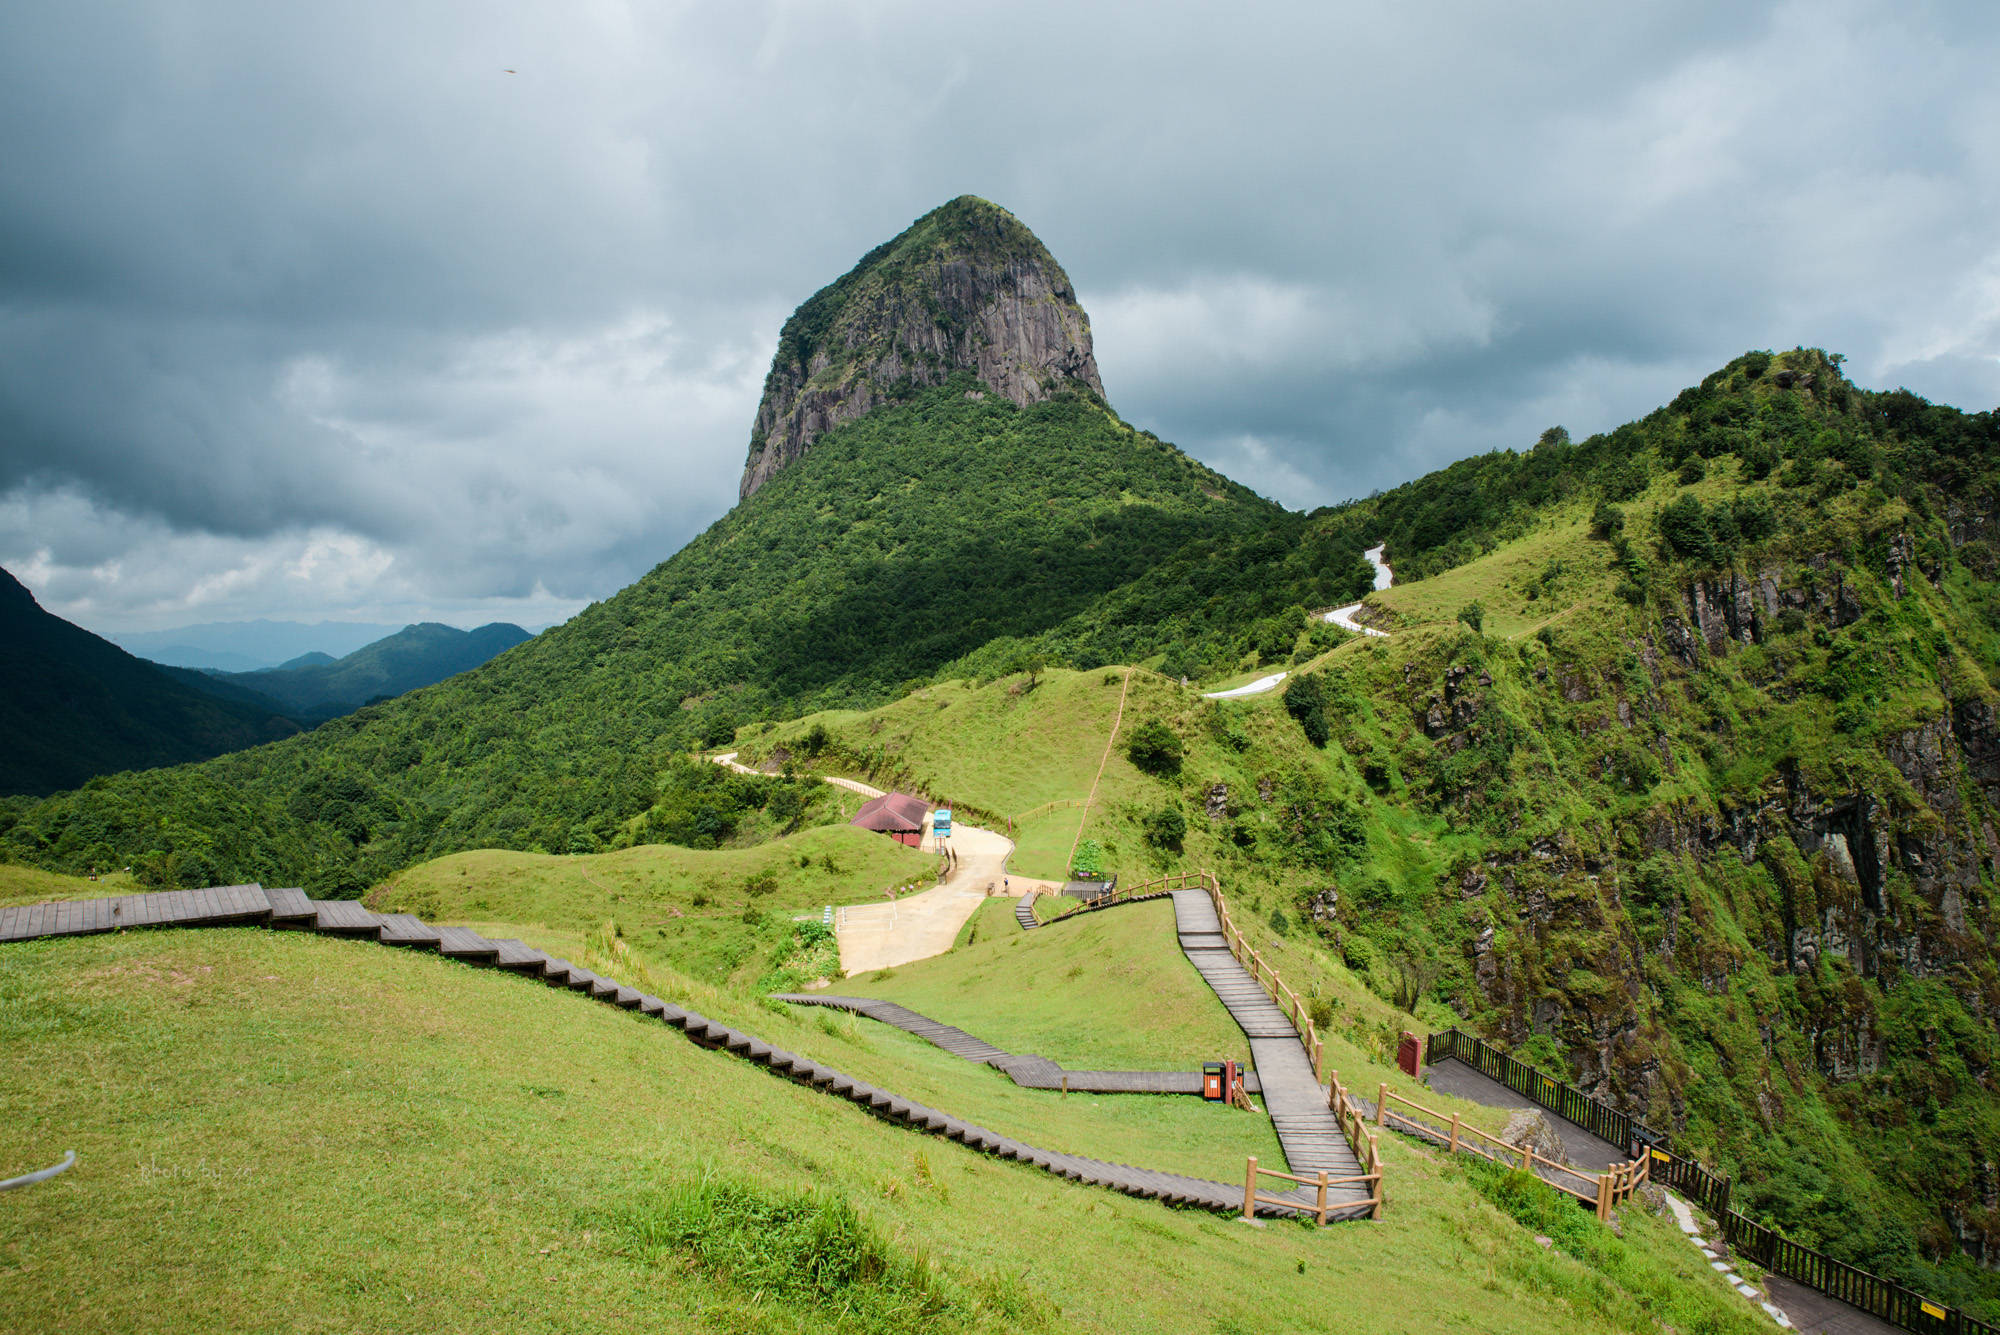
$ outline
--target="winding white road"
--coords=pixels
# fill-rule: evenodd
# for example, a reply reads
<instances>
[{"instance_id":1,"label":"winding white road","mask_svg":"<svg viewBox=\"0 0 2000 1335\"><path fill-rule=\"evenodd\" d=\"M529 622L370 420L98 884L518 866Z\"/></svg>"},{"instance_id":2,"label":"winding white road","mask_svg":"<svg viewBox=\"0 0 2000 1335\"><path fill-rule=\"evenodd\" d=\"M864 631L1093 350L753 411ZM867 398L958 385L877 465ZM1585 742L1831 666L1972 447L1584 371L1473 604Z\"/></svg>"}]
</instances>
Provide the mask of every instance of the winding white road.
<instances>
[{"instance_id":1,"label":"winding white road","mask_svg":"<svg viewBox=\"0 0 2000 1335\"><path fill-rule=\"evenodd\" d=\"M1325 614L1324 620L1351 632L1371 636L1386 637L1388 632L1361 624L1353 618L1364 604L1358 603L1335 609ZM1391 568L1381 559L1386 545L1379 545L1365 551L1364 555L1374 568L1374 590L1379 591L1390 588L1394 577Z\"/></svg>"},{"instance_id":2,"label":"winding white road","mask_svg":"<svg viewBox=\"0 0 2000 1335\"><path fill-rule=\"evenodd\" d=\"M1223 691L1204 693L1204 698L1213 699L1228 699L1258 694L1271 690L1285 679L1289 674L1284 671L1258 679L1243 686Z\"/></svg>"},{"instance_id":3,"label":"winding white road","mask_svg":"<svg viewBox=\"0 0 2000 1335\"><path fill-rule=\"evenodd\" d=\"M1280 672L1229 690L1203 693L1203 699L1231 699L1266 693L1282 683L1289 674ZM1350 632L1369 636L1386 637L1388 632L1361 624L1353 618L1363 604L1357 603L1326 612L1322 619ZM1374 588L1379 591L1391 587L1393 576L1391 568L1381 559L1386 545L1379 545L1363 553L1374 569Z\"/></svg>"}]
</instances>

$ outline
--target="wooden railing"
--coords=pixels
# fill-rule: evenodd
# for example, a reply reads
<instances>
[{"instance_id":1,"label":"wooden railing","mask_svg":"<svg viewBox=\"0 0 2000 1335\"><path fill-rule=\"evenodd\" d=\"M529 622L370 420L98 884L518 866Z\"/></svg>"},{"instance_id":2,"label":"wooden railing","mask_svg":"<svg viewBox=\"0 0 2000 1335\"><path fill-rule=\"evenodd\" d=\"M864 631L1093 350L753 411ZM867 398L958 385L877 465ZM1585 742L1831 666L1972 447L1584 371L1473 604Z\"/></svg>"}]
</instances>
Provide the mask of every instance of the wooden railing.
<instances>
[{"instance_id":1,"label":"wooden railing","mask_svg":"<svg viewBox=\"0 0 2000 1335\"><path fill-rule=\"evenodd\" d=\"M1605 1141L1630 1157L1647 1146L1667 1144L1667 1137L1637 1121L1628 1114L1522 1062L1474 1037L1455 1028L1432 1034L1426 1043L1426 1063L1430 1064L1447 1057L1459 1060Z\"/></svg>"},{"instance_id":2,"label":"wooden railing","mask_svg":"<svg viewBox=\"0 0 2000 1335\"><path fill-rule=\"evenodd\" d=\"M1334 1114L1364 1171L1362 1179L1371 1183L1370 1218L1379 1218L1383 1202L1382 1173L1376 1132L1368 1127L1363 1110L1353 1101L1339 1079L1337 1071L1329 1071L1328 1107Z\"/></svg>"},{"instance_id":3,"label":"wooden railing","mask_svg":"<svg viewBox=\"0 0 2000 1335\"><path fill-rule=\"evenodd\" d=\"M1637 1173L1636 1181L1654 1180L1694 1201L1715 1218L1726 1241L1753 1262L1906 1330L1949 1335L2000 1335L2000 1327L1932 1300L1891 1280L1869 1273L1784 1237L1775 1230L1731 1208L1732 1180L1698 1161L1672 1151L1668 1136L1463 1032L1453 1029L1430 1035L1425 1060L1454 1057L1604 1139L1640 1157L1625 1171Z\"/></svg>"},{"instance_id":4,"label":"wooden railing","mask_svg":"<svg viewBox=\"0 0 2000 1335\"><path fill-rule=\"evenodd\" d=\"M1031 818L1053 810L1084 807L1087 803L1082 799L1057 799L1005 818L1009 837L1013 837L1016 825L1024 822Z\"/></svg>"},{"instance_id":5,"label":"wooden railing","mask_svg":"<svg viewBox=\"0 0 2000 1335\"><path fill-rule=\"evenodd\" d=\"M1370 1218L1379 1217L1384 1197L1379 1155L1374 1134L1368 1130L1360 1110L1350 1102L1335 1073L1324 1073L1324 1041L1305 1004L1235 925L1216 875L1206 871L1175 873L1120 887L1115 893L1070 910L1064 917L1084 910L1100 908L1161 891L1200 889L1208 893L1229 950L1294 1023L1316 1079L1325 1083L1331 1074L1328 1107L1335 1113L1364 1173L1351 1181L1371 1183ZM1350 1179L1334 1179L1337 1185Z\"/></svg>"},{"instance_id":6,"label":"wooden railing","mask_svg":"<svg viewBox=\"0 0 2000 1335\"><path fill-rule=\"evenodd\" d=\"M1593 1207L1599 1219L1608 1219L1611 1211L1649 1178L1649 1158L1618 1165L1599 1173L1588 1173L1561 1162L1538 1155L1529 1147L1513 1145L1487 1132L1464 1124L1460 1116L1443 1114L1390 1091L1385 1083L1378 1085L1376 1125L1402 1128L1444 1146L1451 1154L1464 1153L1530 1172L1551 1186Z\"/></svg>"},{"instance_id":7,"label":"wooden railing","mask_svg":"<svg viewBox=\"0 0 2000 1335\"><path fill-rule=\"evenodd\" d=\"M1329 1104L1365 1173L1361 1179L1371 1183L1370 1218L1378 1218L1385 1198L1378 1148L1374 1134L1368 1130L1359 1109L1352 1104L1336 1073L1324 1070L1324 1040L1304 1003L1235 925L1218 879L1211 870L1161 879L1161 883L1177 881L1171 888L1201 888L1208 893L1231 955L1249 972L1293 1022L1310 1063L1315 1079L1329 1084ZM1131 890L1136 894L1145 887L1134 886Z\"/></svg>"},{"instance_id":8,"label":"wooden railing","mask_svg":"<svg viewBox=\"0 0 2000 1335\"><path fill-rule=\"evenodd\" d=\"M1263 987L1298 1030L1301 1042L1307 1053L1316 1080L1325 1081L1323 1039L1305 1004L1235 925L1217 880L1212 872L1186 874L1179 878L1183 883L1172 888L1198 887L1207 891L1215 908L1225 941L1234 957ZM1135 893L1145 887L1132 887Z\"/></svg>"},{"instance_id":9,"label":"wooden railing","mask_svg":"<svg viewBox=\"0 0 2000 1335\"><path fill-rule=\"evenodd\" d=\"M1338 1177L1330 1177L1324 1169L1311 1176L1301 1176L1260 1167L1255 1155L1247 1157L1242 1218L1254 1219L1256 1205L1263 1204L1303 1211L1312 1215L1316 1223L1324 1226L1330 1209L1348 1209L1363 1205L1372 1206L1370 1217L1376 1217L1380 1208L1379 1174ZM1269 1177L1316 1189L1315 1204L1309 1211L1298 1199L1264 1195L1258 1191L1259 1177ZM1371 1201L1329 1204L1328 1193L1331 1187L1351 1185L1362 1182L1372 1183L1376 1194Z\"/></svg>"}]
</instances>

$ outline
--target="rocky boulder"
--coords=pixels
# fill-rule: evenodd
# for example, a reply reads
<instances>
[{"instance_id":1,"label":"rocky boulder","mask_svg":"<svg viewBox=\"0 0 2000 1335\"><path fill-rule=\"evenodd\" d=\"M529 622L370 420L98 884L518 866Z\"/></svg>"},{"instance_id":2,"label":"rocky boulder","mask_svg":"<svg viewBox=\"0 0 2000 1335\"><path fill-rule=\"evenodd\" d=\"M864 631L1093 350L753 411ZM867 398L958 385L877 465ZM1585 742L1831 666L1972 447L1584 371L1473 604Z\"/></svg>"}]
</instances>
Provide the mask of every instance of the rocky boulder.
<instances>
[{"instance_id":1,"label":"rocky boulder","mask_svg":"<svg viewBox=\"0 0 2000 1335\"><path fill-rule=\"evenodd\" d=\"M1566 1148L1551 1119L1539 1109L1520 1109L1512 1114L1499 1137L1503 1142L1516 1148L1528 1150L1541 1159L1560 1164L1568 1162Z\"/></svg>"}]
</instances>

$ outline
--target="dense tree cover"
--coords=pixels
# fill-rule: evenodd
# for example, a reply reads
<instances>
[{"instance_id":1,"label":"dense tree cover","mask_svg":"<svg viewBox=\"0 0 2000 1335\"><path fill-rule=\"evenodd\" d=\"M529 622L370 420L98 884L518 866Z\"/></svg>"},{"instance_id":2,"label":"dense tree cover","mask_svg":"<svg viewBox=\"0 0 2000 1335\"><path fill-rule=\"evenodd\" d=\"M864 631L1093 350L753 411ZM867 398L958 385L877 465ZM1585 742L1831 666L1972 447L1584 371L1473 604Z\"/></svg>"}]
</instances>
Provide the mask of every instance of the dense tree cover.
<instances>
[{"instance_id":1,"label":"dense tree cover","mask_svg":"<svg viewBox=\"0 0 2000 1335\"><path fill-rule=\"evenodd\" d=\"M1117 418L1085 392L1019 410L959 379L826 433L801 460L631 588L470 673L335 720L291 742L224 757L205 767L125 775L0 816L8 856L78 870L92 858L157 858L197 878L300 882L321 893L352 892L410 861L487 845L558 852L613 842L631 819L660 803L673 757L696 745L726 742L739 723L825 706L881 702L998 638L1025 647L1048 631L1056 649L1103 633L1083 624L1107 593L1174 564L1197 545L1280 564L1294 549L1301 521ZM1217 635L1241 644L1264 605L1235 607L1222 594L1202 612ZM1151 653L1177 626L1122 623L1120 643ZM652 823L657 838L699 838L692 811Z\"/></svg>"},{"instance_id":2,"label":"dense tree cover","mask_svg":"<svg viewBox=\"0 0 2000 1335\"><path fill-rule=\"evenodd\" d=\"M1575 498L1599 498L1599 524L1621 522L1615 506L1640 494L1654 475L1672 471L1684 484L1701 480L1713 459L1734 455L1746 480L1760 480L1781 466L1785 486L1822 497L1872 481L1892 496L1928 487L1948 492L1987 471L1975 461L1992 456L2000 426L1993 413L1968 414L1931 404L1906 390L1877 394L1857 389L1840 375L1839 359L1810 349L1746 354L1676 396L1672 403L1635 422L1575 444L1554 427L1527 453L1504 451L1467 459L1372 499L1365 507L1367 535L1386 539L1398 580L1419 579L1463 563L1523 533L1543 506ZM1712 548L1691 531L1692 554L1711 561L1723 558L1740 534L1725 525Z\"/></svg>"}]
</instances>

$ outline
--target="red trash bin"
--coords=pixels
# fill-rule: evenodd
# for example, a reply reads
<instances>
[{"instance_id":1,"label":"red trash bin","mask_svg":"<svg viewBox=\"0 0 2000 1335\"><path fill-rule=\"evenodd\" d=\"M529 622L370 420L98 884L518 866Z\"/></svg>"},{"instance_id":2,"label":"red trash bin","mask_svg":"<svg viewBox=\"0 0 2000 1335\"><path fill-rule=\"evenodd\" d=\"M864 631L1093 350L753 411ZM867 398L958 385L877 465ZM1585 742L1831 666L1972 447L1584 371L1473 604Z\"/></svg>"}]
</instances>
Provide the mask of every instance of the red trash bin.
<instances>
[{"instance_id":1,"label":"red trash bin","mask_svg":"<svg viewBox=\"0 0 2000 1335\"><path fill-rule=\"evenodd\" d=\"M1405 1031L1402 1035L1398 1050L1397 1065L1406 1074L1416 1079L1420 1073L1423 1051L1423 1042L1413 1033Z\"/></svg>"},{"instance_id":2,"label":"red trash bin","mask_svg":"<svg viewBox=\"0 0 2000 1335\"><path fill-rule=\"evenodd\" d=\"M1227 1097L1224 1079L1224 1063L1218 1062L1203 1063L1203 1077L1202 1096L1205 1101L1222 1101Z\"/></svg>"}]
</instances>

